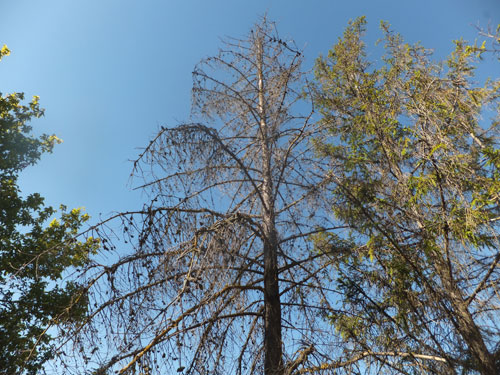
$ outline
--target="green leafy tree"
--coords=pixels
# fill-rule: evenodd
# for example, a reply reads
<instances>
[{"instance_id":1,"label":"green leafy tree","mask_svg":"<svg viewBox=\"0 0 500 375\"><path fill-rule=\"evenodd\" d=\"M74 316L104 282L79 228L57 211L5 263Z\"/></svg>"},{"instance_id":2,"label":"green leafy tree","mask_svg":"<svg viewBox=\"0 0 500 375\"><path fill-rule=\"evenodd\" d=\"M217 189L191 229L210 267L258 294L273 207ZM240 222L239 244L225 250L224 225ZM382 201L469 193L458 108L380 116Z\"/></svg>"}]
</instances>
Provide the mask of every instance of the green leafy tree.
<instances>
[{"instance_id":1,"label":"green leafy tree","mask_svg":"<svg viewBox=\"0 0 500 375\"><path fill-rule=\"evenodd\" d=\"M29 104L23 104L24 95L20 93L0 95L0 318L0 374L36 374L40 372L45 362L53 357L49 327L67 321L78 319L86 312L86 298L76 283L70 282L60 283L65 270L85 264L88 254L96 249L98 242L91 238L82 243L72 239L89 216L81 213L80 208L67 212L64 206L60 220L54 219L47 226L47 222L57 212L51 207L45 207L41 196L36 193L23 197L17 184L19 173L39 160L42 153L52 151L54 145L60 141L57 137L45 135L34 137L28 124L31 119L41 117L43 113L36 96ZM0 51L0 60L11 52L4 45Z\"/></svg>"},{"instance_id":2,"label":"green leafy tree","mask_svg":"<svg viewBox=\"0 0 500 375\"><path fill-rule=\"evenodd\" d=\"M498 232L500 220L500 153L498 138L500 81L490 80L481 86L473 81L477 63L485 52L485 45L469 45L462 40L455 41L455 50L442 62L433 62L431 52L418 45L408 45L383 22L385 55L380 63L373 64L368 61L362 37L366 21L362 17L350 25L328 55L317 60L315 102L322 113L322 123L330 129L330 139L316 139L317 152L330 157L332 173L337 183L334 211L338 218L349 224L351 253L335 258L338 284L343 292L338 311L329 313L329 318L344 338L347 361L323 366L369 373L382 367L384 373L420 374L498 374L500 370L500 258ZM336 241L325 241L330 247Z\"/></svg>"}]
</instances>

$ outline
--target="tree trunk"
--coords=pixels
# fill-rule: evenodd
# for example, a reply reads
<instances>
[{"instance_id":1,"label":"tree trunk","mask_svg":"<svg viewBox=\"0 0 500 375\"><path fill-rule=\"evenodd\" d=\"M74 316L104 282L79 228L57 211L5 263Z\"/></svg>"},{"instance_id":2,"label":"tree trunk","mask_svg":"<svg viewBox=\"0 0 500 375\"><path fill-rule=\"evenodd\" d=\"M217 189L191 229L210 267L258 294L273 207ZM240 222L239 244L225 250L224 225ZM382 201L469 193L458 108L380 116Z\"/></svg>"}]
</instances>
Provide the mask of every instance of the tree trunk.
<instances>
[{"instance_id":1,"label":"tree trunk","mask_svg":"<svg viewBox=\"0 0 500 375\"><path fill-rule=\"evenodd\" d=\"M461 335L468 346L472 356L477 361L477 370L483 375L498 375L496 367L494 355L490 353L484 341L481 333L470 311L461 292L456 285L446 264L444 259L438 259L436 262L437 269L443 284L443 287L450 301L452 309L450 318L456 321L457 330Z\"/></svg>"},{"instance_id":2,"label":"tree trunk","mask_svg":"<svg viewBox=\"0 0 500 375\"><path fill-rule=\"evenodd\" d=\"M277 247L276 234L271 223L264 248L264 289L265 321L264 345L265 355L265 364L264 371L265 375L279 375L283 373L282 352L281 327L281 308L278 279L277 264Z\"/></svg>"},{"instance_id":3,"label":"tree trunk","mask_svg":"<svg viewBox=\"0 0 500 375\"><path fill-rule=\"evenodd\" d=\"M263 73L263 60L262 35L257 35L257 54L258 98L259 126L262 154L262 175L263 179L262 194L263 235L264 251L264 304L265 308L264 317L264 375L281 375L283 372L282 349L281 320L281 308L278 277L278 266L277 261L278 245L275 220L272 173L271 169L271 152L272 142L269 132L270 131L266 116L265 91Z\"/></svg>"}]
</instances>

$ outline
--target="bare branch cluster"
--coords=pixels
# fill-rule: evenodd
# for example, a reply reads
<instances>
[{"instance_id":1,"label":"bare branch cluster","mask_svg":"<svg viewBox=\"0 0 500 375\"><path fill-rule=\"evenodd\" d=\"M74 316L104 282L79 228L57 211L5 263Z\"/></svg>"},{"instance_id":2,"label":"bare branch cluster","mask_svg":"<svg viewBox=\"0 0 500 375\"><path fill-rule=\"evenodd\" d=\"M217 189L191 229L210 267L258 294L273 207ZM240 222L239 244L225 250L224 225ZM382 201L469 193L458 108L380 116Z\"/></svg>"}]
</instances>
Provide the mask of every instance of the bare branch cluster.
<instances>
[{"instance_id":1,"label":"bare branch cluster","mask_svg":"<svg viewBox=\"0 0 500 375\"><path fill-rule=\"evenodd\" d=\"M101 372L116 370L128 374L145 368L174 369L187 374L232 373L236 374L283 373L304 365L309 356L300 356L300 349L315 343L315 353L328 353L333 328L323 319L324 303L330 293L329 258L323 253L314 253L307 238L315 233L335 227L326 193L331 181L326 167L316 155L310 140L322 131L311 119L312 111L303 99L304 77L300 69L301 55L290 42L282 42L272 24L263 19L245 40L228 40L218 55L201 62L193 71L193 121L171 128L162 127L134 164L134 175L143 180L141 187L150 199L141 211L119 214L128 245L117 243L113 233L100 226L99 233L109 251L101 264L96 262L86 270L90 298L95 304L86 321L72 328L75 346L86 353L88 364L99 364ZM95 348L88 348L88 342L95 343Z\"/></svg>"}]
</instances>

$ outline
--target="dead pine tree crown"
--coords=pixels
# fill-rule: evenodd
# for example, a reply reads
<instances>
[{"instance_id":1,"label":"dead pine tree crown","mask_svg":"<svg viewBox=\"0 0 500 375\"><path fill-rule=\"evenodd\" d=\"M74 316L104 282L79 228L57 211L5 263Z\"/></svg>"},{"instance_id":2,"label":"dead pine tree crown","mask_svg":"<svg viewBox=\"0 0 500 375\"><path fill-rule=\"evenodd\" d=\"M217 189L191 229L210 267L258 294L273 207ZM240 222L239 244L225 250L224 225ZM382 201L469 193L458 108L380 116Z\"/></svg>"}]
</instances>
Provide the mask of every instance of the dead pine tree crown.
<instances>
[{"instance_id":1,"label":"dead pine tree crown","mask_svg":"<svg viewBox=\"0 0 500 375\"><path fill-rule=\"evenodd\" d=\"M114 371L124 374L170 371L188 374L283 374L319 364L333 351L330 346L333 327L324 320L331 279L328 254L314 249L309 236L335 228L328 202L328 166L316 155L310 140L321 135L322 130L311 120L312 108L304 99L305 76L301 69L302 55L293 42L280 39L274 24L263 18L244 39L226 39L218 55L203 60L193 70L193 120L173 127L162 127L134 164L134 176L143 180L141 187L149 199L141 210L119 214L129 249L112 241L115 234L105 222L97 230L113 262L105 265L94 263L86 270L89 298L95 302L86 322L71 328L75 346L85 353L85 361L103 374Z\"/></svg>"}]
</instances>

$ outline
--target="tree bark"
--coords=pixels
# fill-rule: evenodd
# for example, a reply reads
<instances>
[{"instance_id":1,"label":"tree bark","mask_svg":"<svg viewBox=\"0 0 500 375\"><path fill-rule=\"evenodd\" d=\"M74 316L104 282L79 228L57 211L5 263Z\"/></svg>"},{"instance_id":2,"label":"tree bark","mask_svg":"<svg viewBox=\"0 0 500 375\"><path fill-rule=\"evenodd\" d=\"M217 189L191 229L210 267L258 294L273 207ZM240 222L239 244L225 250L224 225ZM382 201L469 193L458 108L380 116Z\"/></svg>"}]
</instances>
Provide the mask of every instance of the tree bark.
<instances>
[{"instance_id":1,"label":"tree bark","mask_svg":"<svg viewBox=\"0 0 500 375\"><path fill-rule=\"evenodd\" d=\"M490 353L484 341L481 333L469 309L465 299L452 278L447 268L444 259L436 261L438 271L440 275L446 294L449 298L453 310L451 314L450 318L456 322L457 330L461 335L469 347L472 357L476 360L478 368L476 369L483 375L499 375L496 367L494 355Z\"/></svg>"},{"instance_id":2,"label":"tree bark","mask_svg":"<svg viewBox=\"0 0 500 375\"><path fill-rule=\"evenodd\" d=\"M263 179L262 192L263 238L264 250L264 321L264 375L283 375L281 320L281 307L278 277L278 245L275 221L275 214L271 165L272 164L271 155L272 140L269 133L270 131L266 116L265 89L263 74L263 49L261 35L257 35L256 45L257 51L258 105L259 118L260 122L259 128L262 152L262 175Z\"/></svg>"}]
</instances>

